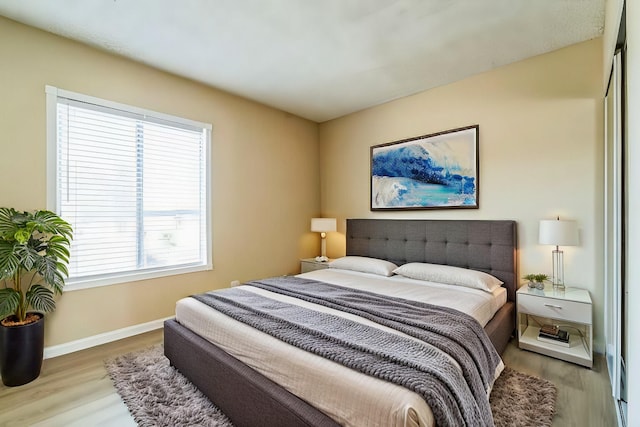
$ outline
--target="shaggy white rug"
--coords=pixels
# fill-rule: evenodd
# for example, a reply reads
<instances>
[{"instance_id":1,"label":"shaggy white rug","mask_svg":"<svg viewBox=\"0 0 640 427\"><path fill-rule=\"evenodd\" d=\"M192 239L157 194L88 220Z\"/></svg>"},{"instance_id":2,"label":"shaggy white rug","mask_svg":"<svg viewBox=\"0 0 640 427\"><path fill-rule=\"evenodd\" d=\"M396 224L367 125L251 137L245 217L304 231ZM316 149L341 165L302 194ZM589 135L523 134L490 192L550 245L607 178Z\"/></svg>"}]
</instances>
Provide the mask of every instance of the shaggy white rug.
<instances>
[{"instance_id":1,"label":"shaggy white rug","mask_svg":"<svg viewBox=\"0 0 640 427\"><path fill-rule=\"evenodd\" d=\"M162 344L147 349L123 355L105 362L105 366L118 392L126 404L139 426L212 426L221 427L232 426L231 421L194 386L174 368L169 365L169 361L164 357ZM496 427L518 426L523 427L551 427L556 403L557 388L549 381L518 372L507 367L495 383L490 399Z\"/></svg>"}]
</instances>

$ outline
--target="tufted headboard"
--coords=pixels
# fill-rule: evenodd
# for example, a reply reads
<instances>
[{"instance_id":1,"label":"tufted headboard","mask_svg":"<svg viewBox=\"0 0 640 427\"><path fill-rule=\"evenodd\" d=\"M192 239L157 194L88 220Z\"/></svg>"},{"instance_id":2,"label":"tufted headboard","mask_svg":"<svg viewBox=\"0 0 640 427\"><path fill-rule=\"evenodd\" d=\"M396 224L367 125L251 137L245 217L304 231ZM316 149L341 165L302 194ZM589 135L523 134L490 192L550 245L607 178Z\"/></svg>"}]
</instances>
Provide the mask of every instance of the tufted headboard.
<instances>
[{"instance_id":1,"label":"tufted headboard","mask_svg":"<svg viewBox=\"0 0 640 427\"><path fill-rule=\"evenodd\" d=\"M422 262L448 265L484 271L500 279L508 292L508 301L515 301L518 280L516 256L517 248L517 239L516 222L509 220L400 220L378 219L347 219L346 244L346 255L371 257L387 260L399 265L409 262Z\"/></svg>"}]
</instances>

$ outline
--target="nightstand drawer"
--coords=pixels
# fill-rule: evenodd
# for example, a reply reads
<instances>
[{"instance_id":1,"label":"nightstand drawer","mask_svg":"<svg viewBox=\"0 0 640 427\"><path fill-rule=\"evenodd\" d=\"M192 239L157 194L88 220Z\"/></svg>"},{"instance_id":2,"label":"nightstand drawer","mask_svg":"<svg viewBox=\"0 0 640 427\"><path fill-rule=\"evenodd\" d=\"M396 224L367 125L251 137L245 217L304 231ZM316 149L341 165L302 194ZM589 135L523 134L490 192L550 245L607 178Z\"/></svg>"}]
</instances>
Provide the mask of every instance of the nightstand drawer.
<instances>
[{"instance_id":1,"label":"nightstand drawer","mask_svg":"<svg viewBox=\"0 0 640 427\"><path fill-rule=\"evenodd\" d=\"M575 322L586 324L591 324L592 320L591 305L572 301L568 301L560 299L544 298L532 295L519 294L517 301L519 312L556 319L560 319Z\"/></svg>"}]
</instances>

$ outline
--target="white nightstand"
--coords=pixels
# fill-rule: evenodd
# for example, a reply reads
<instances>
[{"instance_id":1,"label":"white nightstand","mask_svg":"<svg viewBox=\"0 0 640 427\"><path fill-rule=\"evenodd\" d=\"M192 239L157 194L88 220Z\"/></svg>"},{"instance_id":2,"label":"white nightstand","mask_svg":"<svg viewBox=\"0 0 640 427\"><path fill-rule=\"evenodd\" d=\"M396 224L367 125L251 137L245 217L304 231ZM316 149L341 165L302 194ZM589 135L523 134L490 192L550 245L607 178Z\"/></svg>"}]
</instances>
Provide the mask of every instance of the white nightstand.
<instances>
[{"instance_id":1,"label":"white nightstand","mask_svg":"<svg viewBox=\"0 0 640 427\"><path fill-rule=\"evenodd\" d=\"M324 269L328 268L328 265L331 260L327 262L320 262L315 260L315 258L310 258L306 259L301 259L301 273L304 273L317 270Z\"/></svg>"},{"instance_id":2,"label":"white nightstand","mask_svg":"<svg viewBox=\"0 0 640 427\"><path fill-rule=\"evenodd\" d=\"M551 287L547 287L543 290L533 289L526 285L517 290L517 314L519 347L578 364L591 368L593 364L592 349L592 302L588 291L581 289L568 287L564 290L555 290ZM569 332L570 336L569 347L553 343L542 342L537 339L541 324L549 324L558 325Z\"/></svg>"}]
</instances>

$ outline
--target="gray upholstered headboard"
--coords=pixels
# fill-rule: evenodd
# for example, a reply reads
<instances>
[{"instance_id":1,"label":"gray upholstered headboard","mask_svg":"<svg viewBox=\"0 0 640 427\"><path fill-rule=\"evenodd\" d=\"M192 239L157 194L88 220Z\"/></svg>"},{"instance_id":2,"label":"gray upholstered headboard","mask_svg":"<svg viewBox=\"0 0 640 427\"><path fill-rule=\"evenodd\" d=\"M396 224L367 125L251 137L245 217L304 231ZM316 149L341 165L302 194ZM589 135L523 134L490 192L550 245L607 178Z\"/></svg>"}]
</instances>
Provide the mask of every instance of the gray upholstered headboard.
<instances>
[{"instance_id":1,"label":"gray upholstered headboard","mask_svg":"<svg viewBox=\"0 0 640 427\"><path fill-rule=\"evenodd\" d=\"M346 246L346 255L371 257L388 260L398 265L410 262L423 262L448 265L484 271L502 280L508 292L508 300L514 302L518 281L516 255L517 249L517 239L516 222L509 220L399 220L377 219L347 219Z\"/></svg>"}]
</instances>

